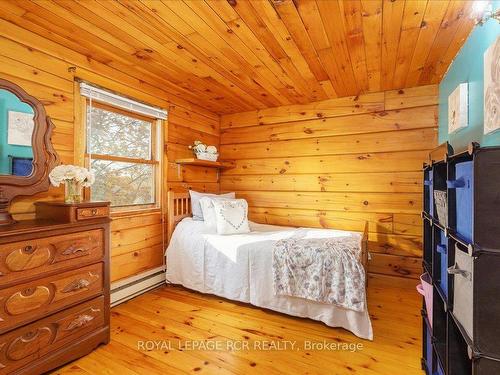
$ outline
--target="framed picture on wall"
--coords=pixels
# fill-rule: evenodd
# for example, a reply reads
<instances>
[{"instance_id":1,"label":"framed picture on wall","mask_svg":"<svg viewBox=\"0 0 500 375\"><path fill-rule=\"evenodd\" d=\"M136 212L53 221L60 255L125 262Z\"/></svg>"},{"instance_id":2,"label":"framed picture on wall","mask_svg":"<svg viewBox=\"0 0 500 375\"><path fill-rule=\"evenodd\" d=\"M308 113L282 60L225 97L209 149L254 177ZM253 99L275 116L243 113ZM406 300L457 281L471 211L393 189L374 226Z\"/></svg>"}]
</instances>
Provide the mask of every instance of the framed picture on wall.
<instances>
[{"instance_id":1,"label":"framed picture on wall","mask_svg":"<svg viewBox=\"0 0 500 375\"><path fill-rule=\"evenodd\" d=\"M32 136L34 127L34 123L33 114L13 111L8 111L8 144L13 145L28 146L32 146Z\"/></svg>"},{"instance_id":2,"label":"framed picture on wall","mask_svg":"<svg viewBox=\"0 0 500 375\"><path fill-rule=\"evenodd\" d=\"M448 100L448 133L450 134L467 127L468 123L468 83L463 83L458 85L454 91L449 95Z\"/></svg>"},{"instance_id":3,"label":"framed picture on wall","mask_svg":"<svg viewBox=\"0 0 500 375\"><path fill-rule=\"evenodd\" d=\"M498 37L494 43L487 49L484 55L484 134L488 134L496 131L500 129L500 37Z\"/></svg>"}]
</instances>

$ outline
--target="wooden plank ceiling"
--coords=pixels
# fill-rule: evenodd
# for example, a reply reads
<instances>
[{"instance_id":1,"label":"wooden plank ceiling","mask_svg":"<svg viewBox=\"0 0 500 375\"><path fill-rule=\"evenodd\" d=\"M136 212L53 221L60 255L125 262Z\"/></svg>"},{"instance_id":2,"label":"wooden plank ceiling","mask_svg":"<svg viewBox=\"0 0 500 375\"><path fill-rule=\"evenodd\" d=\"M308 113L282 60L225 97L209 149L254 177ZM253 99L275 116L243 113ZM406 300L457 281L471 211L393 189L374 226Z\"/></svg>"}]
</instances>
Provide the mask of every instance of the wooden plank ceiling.
<instances>
[{"instance_id":1,"label":"wooden plank ceiling","mask_svg":"<svg viewBox=\"0 0 500 375\"><path fill-rule=\"evenodd\" d=\"M0 17L87 56L89 60L103 63L179 97L202 106L218 114L232 113L290 104L308 103L324 99L438 83L473 27L470 15L472 1L426 0L195 0L188 1L174 0L1 0Z\"/></svg>"}]
</instances>

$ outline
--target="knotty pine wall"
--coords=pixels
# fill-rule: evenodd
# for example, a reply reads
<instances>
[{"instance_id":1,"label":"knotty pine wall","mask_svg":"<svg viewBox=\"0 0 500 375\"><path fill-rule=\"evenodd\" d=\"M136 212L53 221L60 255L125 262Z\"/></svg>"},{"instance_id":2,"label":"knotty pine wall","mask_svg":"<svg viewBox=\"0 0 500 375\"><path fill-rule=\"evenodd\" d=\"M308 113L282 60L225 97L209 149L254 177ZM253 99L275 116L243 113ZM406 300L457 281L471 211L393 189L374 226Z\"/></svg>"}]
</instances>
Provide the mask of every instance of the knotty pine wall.
<instances>
[{"instance_id":1,"label":"knotty pine wall","mask_svg":"<svg viewBox=\"0 0 500 375\"><path fill-rule=\"evenodd\" d=\"M403 90L389 91L347 98L335 99L304 105L294 105L221 116L221 157L225 160L234 160L235 168L224 171L221 180L221 191L236 191L238 196L248 199L250 217L253 221L282 225L335 228L362 231L366 220L369 224L369 250L372 255L369 267L370 273L411 278L420 276L422 250L420 213L422 209L421 194L421 168L429 150L437 145L437 114L438 92L436 85Z\"/></svg>"},{"instance_id":2,"label":"knotty pine wall","mask_svg":"<svg viewBox=\"0 0 500 375\"><path fill-rule=\"evenodd\" d=\"M193 166L180 166L174 162L177 159L194 157L192 151L188 148L195 140L199 140L209 145L213 145L219 148L220 134L220 120L218 116L211 118L188 111L180 107L170 112L169 121L168 146L168 185L170 190L179 191L186 191L189 189L217 193L219 189L218 175L216 169Z\"/></svg>"},{"instance_id":3,"label":"knotty pine wall","mask_svg":"<svg viewBox=\"0 0 500 375\"><path fill-rule=\"evenodd\" d=\"M168 130L165 122L165 154L171 160L183 156L187 153L185 145L198 138L218 145L219 117L182 99L165 91L161 85L155 86L150 85L128 72L112 68L113 61L101 62L75 52L43 36L4 20L0 19L0 77L14 82L44 103L47 113L54 121L56 128L52 139L62 163L72 164L81 161L82 155L75 154L75 147L81 138L79 131L80 108L74 81L79 78L147 103L169 109ZM112 246L111 279L115 281L163 265L162 224L162 213L158 210L152 212L114 217L112 224ZM213 172L192 168L185 168L180 175L172 174L173 165L165 160L165 176L175 177L172 187L176 189L182 189L188 186L202 190L218 191L217 179ZM33 201L42 200L63 199L63 188L51 188L48 192L28 197L21 197L15 200L12 206L12 211L18 219L33 217L34 210Z\"/></svg>"}]
</instances>

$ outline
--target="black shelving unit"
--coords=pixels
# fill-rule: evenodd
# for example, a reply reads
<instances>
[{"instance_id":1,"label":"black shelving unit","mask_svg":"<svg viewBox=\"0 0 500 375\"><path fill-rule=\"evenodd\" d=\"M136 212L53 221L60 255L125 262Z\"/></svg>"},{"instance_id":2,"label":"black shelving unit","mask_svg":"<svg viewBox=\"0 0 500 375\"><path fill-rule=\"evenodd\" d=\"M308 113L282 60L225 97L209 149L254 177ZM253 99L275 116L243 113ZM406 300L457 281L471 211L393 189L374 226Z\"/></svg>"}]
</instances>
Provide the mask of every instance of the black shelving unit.
<instances>
[{"instance_id":1,"label":"black shelving unit","mask_svg":"<svg viewBox=\"0 0 500 375\"><path fill-rule=\"evenodd\" d=\"M424 299L422 312L423 320L423 343L422 368L429 375L491 375L500 374L500 147L481 147L473 142L465 152L454 154L450 146L438 148L448 150L440 160L433 160L423 166L424 179L423 200L423 270L429 274L433 288L432 309L432 320L428 315ZM434 190L446 191L446 217L440 220L434 197Z\"/></svg>"}]
</instances>

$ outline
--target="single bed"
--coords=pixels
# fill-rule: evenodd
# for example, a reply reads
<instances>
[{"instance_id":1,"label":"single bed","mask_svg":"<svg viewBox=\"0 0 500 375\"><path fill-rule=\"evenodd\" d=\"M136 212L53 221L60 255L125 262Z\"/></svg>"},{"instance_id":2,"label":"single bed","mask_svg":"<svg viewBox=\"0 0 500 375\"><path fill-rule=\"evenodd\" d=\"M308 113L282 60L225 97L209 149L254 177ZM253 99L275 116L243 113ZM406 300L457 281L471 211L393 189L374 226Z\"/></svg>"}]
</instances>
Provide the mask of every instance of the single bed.
<instances>
[{"instance_id":1,"label":"single bed","mask_svg":"<svg viewBox=\"0 0 500 375\"><path fill-rule=\"evenodd\" d=\"M167 261L167 283L178 284L203 293L207 293L295 316L308 318L324 322L328 326L345 328L361 338L373 340L373 332L367 308L359 312L334 305L291 296L275 295L273 289L272 256L272 246L277 241L292 235L296 228L250 223L251 233L234 235L218 235L208 231L203 221L196 221L191 218L190 194L169 192L168 199L168 229L169 245L166 253ZM308 238L334 237L347 232L343 231L310 228L305 231ZM367 257L366 228L362 242L362 262L366 271Z\"/></svg>"}]
</instances>

